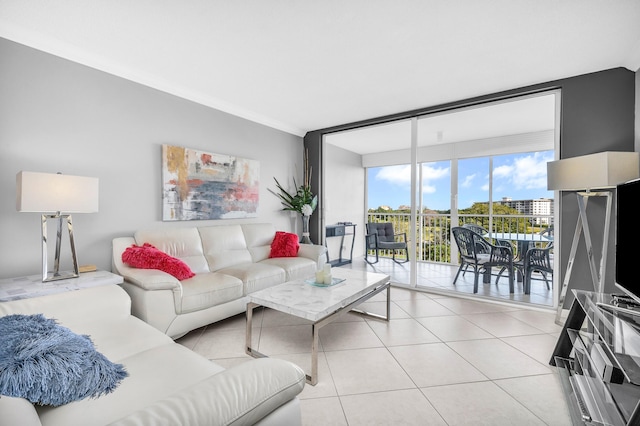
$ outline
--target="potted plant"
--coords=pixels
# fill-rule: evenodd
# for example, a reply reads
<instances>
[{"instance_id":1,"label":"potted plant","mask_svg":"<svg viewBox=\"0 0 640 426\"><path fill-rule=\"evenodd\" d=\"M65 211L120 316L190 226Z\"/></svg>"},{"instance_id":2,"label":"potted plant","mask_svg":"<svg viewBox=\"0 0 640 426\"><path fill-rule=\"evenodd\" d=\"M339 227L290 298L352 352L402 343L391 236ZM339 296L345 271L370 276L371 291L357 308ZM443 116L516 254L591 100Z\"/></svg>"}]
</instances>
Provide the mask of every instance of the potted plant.
<instances>
[{"instance_id":1,"label":"potted plant","mask_svg":"<svg viewBox=\"0 0 640 426\"><path fill-rule=\"evenodd\" d=\"M305 152L304 161L304 173L302 185L298 186L294 176L293 181L294 191L290 192L285 189L275 177L274 178L278 192L268 189L272 193L280 199L282 205L284 206L282 210L289 211L294 211L300 214L302 219L303 227L301 243L313 244L309 237L309 218L317 206L317 196L312 193L310 184L311 176L311 169L308 164L308 152Z\"/></svg>"}]
</instances>

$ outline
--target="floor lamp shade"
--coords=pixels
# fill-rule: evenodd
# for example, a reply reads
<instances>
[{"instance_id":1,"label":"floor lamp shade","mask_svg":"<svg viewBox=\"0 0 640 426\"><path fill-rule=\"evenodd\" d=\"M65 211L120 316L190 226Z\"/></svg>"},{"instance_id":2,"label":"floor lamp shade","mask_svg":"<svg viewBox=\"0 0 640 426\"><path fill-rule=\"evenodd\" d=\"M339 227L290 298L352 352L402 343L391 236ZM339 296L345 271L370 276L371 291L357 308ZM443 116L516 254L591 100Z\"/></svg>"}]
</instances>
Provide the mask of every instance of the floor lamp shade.
<instances>
[{"instance_id":1,"label":"floor lamp shade","mask_svg":"<svg viewBox=\"0 0 640 426\"><path fill-rule=\"evenodd\" d=\"M93 213L98 212L98 178L22 171L16 175L16 209L21 212L34 212L41 213L42 244L42 272L43 282L79 277L79 270L75 247L71 213ZM62 232L65 220L68 231L73 271L61 272L60 268ZM47 243L48 237L47 222L50 218L57 221L57 228L54 265L53 271L49 272Z\"/></svg>"},{"instance_id":2,"label":"floor lamp shade","mask_svg":"<svg viewBox=\"0 0 640 426\"><path fill-rule=\"evenodd\" d=\"M640 152L618 152L610 151L559 160L547 163L548 190L575 191L612 188L621 183L640 177Z\"/></svg>"},{"instance_id":3,"label":"floor lamp shade","mask_svg":"<svg viewBox=\"0 0 640 426\"><path fill-rule=\"evenodd\" d=\"M558 308L556 315L556 323L561 324L560 319L580 239L584 235L585 244L594 292L603 293L605 286L605 277L608 247L608 236L610 227L612 203L612 195L617 185L640 177L640 153L634 152L615 152L611 151L575 157L547 163L548 190L576 191L579 213L575 229L565 276L560 290ZM587 211L588 200L597 197L606 199L605 217L601 229L603 235L599 267L596 266Z\"/></svg>"}]
</instances>

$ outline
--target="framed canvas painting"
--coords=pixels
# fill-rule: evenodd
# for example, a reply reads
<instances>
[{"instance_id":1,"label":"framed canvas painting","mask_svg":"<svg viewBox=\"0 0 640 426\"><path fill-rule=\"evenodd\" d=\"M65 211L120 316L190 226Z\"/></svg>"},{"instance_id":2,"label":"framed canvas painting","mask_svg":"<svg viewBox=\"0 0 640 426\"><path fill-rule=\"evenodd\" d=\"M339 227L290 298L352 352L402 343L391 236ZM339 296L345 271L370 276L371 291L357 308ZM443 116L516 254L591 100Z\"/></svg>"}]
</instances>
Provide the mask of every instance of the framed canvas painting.
<instances>
[{"instance_id":1,"label":"framed canvas painting","mask_svg":"<svg viewBox=\"0 0 640 426\"><path fill-rule=\"evenodd\" d=\"M223 219L257 217L259 197L259 161L227 155L210 153L176 146L162 145L163 221L170 221Z\"/></svg>"}]
</instances>

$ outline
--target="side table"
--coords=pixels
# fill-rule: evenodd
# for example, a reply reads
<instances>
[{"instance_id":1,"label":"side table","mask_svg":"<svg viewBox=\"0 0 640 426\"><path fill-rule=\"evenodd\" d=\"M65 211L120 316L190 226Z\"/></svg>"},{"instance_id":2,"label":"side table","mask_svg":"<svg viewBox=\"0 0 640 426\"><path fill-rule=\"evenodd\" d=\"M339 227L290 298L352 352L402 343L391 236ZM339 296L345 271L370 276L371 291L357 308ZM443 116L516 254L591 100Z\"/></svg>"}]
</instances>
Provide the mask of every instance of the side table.
<instances>
[{"instance_id":1,"label":"side table","mask_svg":"<svg viewBox=\"0 0 640 426\"><path fill-rule=\"evenodd\" d=\"M0 302L37 297L68 291L72 291L95 286L119 284L123 282L123 277L107 271L98 270L97 271L81 273L79 277L55 281L42 282L42 274L14 278L0 279Z\"/></svg>"}]
</instances>

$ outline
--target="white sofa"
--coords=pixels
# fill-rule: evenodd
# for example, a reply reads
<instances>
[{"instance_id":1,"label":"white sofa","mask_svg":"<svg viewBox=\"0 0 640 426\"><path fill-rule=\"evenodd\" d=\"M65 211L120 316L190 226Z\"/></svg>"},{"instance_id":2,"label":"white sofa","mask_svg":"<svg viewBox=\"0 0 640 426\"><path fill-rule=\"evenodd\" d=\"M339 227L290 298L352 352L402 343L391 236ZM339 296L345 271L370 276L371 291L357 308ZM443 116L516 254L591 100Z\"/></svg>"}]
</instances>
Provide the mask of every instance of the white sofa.
<instances>
[{"instance_id":1,"label":"white sofa","mask_svg":"<svg viewBox=\"0 0 640 426\"><path fill-rule=\"evenodd\" d=\"M133 237L120 237L113 240L113 272L123 276L125 281L122 286L131 297L133 314L175 339L197 328L246 311L246 295L254 291L295 279L310 278L326 263L326 247L318 245L301 244L297 257L268 258L276 231L272 224L254 224L167 228L137 231ZM164 252L185 262L197 276L181 281L166 273L158 270L132 268L122 262L122 253L134 243L139 246L148 243Z\"/></svg>"},{"instance_id":2,"label":"white sofa","mask_svg":"<svg viewBox=\"0 0 640 426\"><path fill-rule=\"evenodd\" d=\"M247 424L274 425L301 425L299 402L297 396L304 386L305 376L302 370L289 362L267 358L250 360L227 370L184 347L159 331L130 314L130 298L118 285L104 285L90 288L34 298L0 303L0 316L15 314L44 314L76 333L89 335L97 350L113 362L123 364L129 374L112 393L96 398L72 402L58 407L35 405L23 398L0 396L0 425L5 426L34 426L149 425L242 425Z\"/></svg>"}]
</instances>

